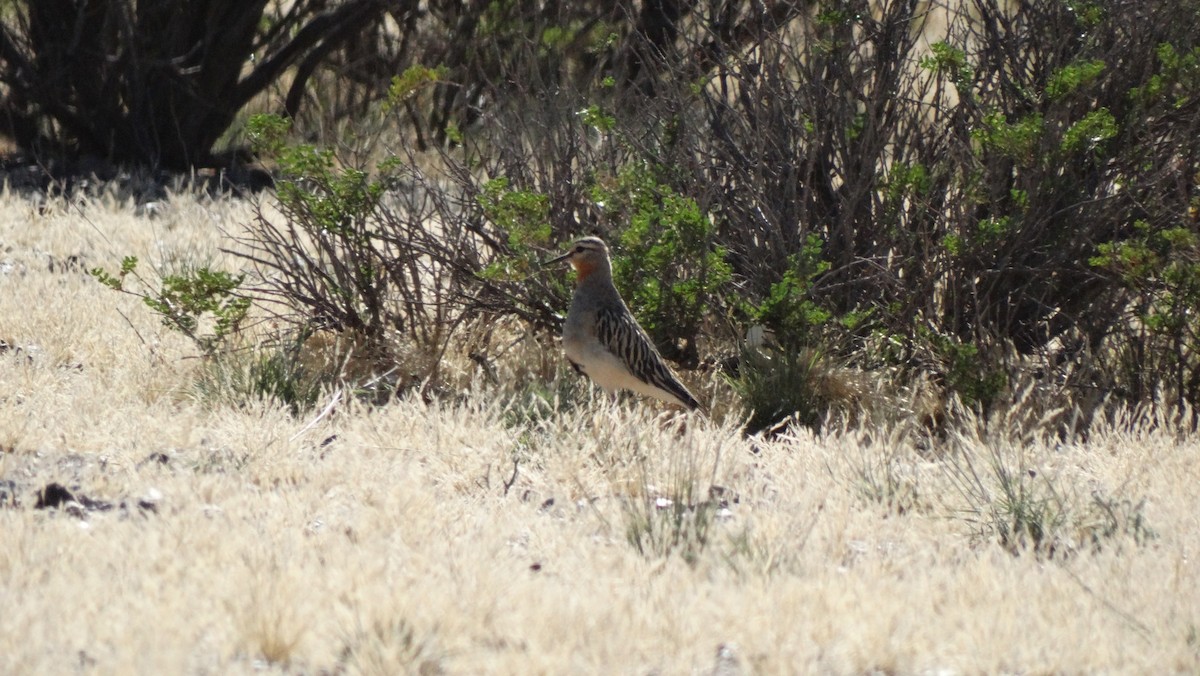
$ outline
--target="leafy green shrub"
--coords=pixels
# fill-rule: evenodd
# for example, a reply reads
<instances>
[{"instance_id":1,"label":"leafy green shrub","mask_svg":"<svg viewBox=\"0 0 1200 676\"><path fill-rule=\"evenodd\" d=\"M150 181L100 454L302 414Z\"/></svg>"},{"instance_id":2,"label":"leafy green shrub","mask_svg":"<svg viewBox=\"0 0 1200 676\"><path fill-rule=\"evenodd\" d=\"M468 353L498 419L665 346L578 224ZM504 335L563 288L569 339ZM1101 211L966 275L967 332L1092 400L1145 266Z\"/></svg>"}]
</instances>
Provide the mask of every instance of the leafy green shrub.
<instances>
[{"instance_id":1,"label":"leafy green shrub","mask_svg":"<svg viewBox=\"0 0 1200 676\"><path fill-rule=\"evenodd\" d=\"M165 326L190 338L204 357L193 384L200 399L210 404L242 406L254 401L266 400L286 405L295 416L313 407L324 388L340 377L343 365L338 354L312 354L305 349L309 332L302 332L293 340L279 340L249 347L244 346L242 329L252 302L241 287L245 277L202 267L190 271L162 276L158 292L126 289L127 278L135 278L145 290L152 287L137 273L138 258L128 255L115 275L97 267L90 272L98 281L112 289L137 296L160 317Z\"/></svg>"},{"instance_id":2,"label":"leafy green shrub","mask_svg":"<svg viewBox=\"0 0 1200 676\"><path fill-rule=\"evenodd\" d=\"M956 396L966 407L981 412L988 412L1008 385L1008 375L998 360L985 357L976 344L961 342L949 337L924 334L934 354L932 367L939 376L947 392Z\"/></svg>"},{"instance_id":3,"label":"leafy green shrub","mask_svg":"<svg viewBox=\"0 0 1200 676\"><path fill-rule=\"evenodd\" d=\"M817 277L830 269L830 263L821 258L822 242L815 234L809 234L800 252L790 257L788 268L784 271L780 280L771 284L768 294L761 301L744 303L743 308L752 323L761 325L772 331L777 341L787 349L796 350L808 346L821 344L826 335L826 330L833 317L829 310L820 306L813 298L813 290Z\"/></svg>"},{"instance_id":4,"label":"leafy green shrub","mask_svg":"<svg viewBox=\"0 0 1200 676\"><path fill-rule=\"evenodd\" d=\"M101 283L114 290L138 296L151 309L160 316L164 325L186 336L194 342L205 356L214 356L226 348L228 338L237 332L247 315L251 301L239 293L244 277L204 267L178 274L168 274L161 277L158 291L150 291L151 287L137 272L138 258L127 255L115 275L99 267L92 269L89 273ZM135 277L145 290L126 290L125 279Z\"/></svg>"},{"instance_id":5,"label":"leafy green shrub","mask_svg":"<svg viewBox=\"0 0 1200 676\"><path fill-rule=\"evenodd\" d=\"M242 240L251 252L245 256L260 268L267 285L263 295L302 315L296 320L299 329L311 324L353 333L367 340L382 360L388 357L390 332L399 320L388 298L396 277L391 266L393 248L381 229L379 207L390 177L385 164L381 174L373 176L363 169L341 166L333 151L287 140L291 123L277 116L259 115L250 119L247 132L256 149L278 161L281 178L277 183L277 195L284 223L278 224L261 212L250 235Z\"/></svg>"},{"instance_id":6,"label":"leafy green shrub","mask_svg":"<svg viewBox=\"0 0 1200 676\"><path fill-rule=\"evenodd\" d=\"M1098 244L1096 255L1089 261L1093 266L1116 279L1132 300L1127 321L1117 344L1117 379L1131 397L1140 400L1152 400L1161 386L1168 389L1163 393L1179 404L1200 400L1200 326L1195 319L1200 311L1200 239L1194 229L1183 225L1155 228L1147 221L1138 220L1131 236L1122 240Z\"/></svg>"},{"instance_id":7,"label":"leafy green shrub","mask_svg":"<svg viewBox=\"0 0 1200 676\"><path fill-rule=\"evenodd\" d=\"M546 195L527 190L512 190L508 179L501 177L486 181L476 199L485 217L504 233L511 255L496 260L480 271L480 276L490 281L522 281L530 277L540 268L539 253L551 244L552 229L550 224L549 201Z\"/></svg>"},{"instance_id":8,"label":"leafy green shrub","mask_svg":"<svg viewBox=\"0 0 1200 676\"><path fill-rule=\"evenodd\" d=\"M488 45L473 56L448 54L445 68L414 67L393 81L387 114L397 129L415 130L385 162L368 167L307 145L266 144L286 174L280 193L289 224L258 223L259 251L275 297L303 310L303 320L373 336L383 366L402 336L436 361L472 326L469 350L483 352L499 344L496 317L517 317L540 336L558 330L570 294L563 275L542 273L534 264L555 245L592 231L612 244L617 285L665 355L689 366L702 361L702 350L761 326L773 332L783 350L744 372L747 409L766 412L751 427L797 412L808 425L857 398L837 377L812 377L811 354L929 382L981 412L1001 404L1018 368L1071 392L1109 391L1129 400L1147 400L1167 382L1181 404L1200 397L1193 361L1191 244L1173 230L1191 228L1197 203L1199 51L1188 23L1197 3L1113 4L1093 13L1077 3L1005 3L971 0L935 24L909 2L844 0L815 9L789 2L747 32L752 12L734 9L719 27L697 12L657 33L640 35L609 14L594 22L528 12L482 20L471 29ZM1156 256L1153 272L1135 270L1144 248ZM277 120L255 133L266 139L287 129Z\"/></svg>"}]
</instances>

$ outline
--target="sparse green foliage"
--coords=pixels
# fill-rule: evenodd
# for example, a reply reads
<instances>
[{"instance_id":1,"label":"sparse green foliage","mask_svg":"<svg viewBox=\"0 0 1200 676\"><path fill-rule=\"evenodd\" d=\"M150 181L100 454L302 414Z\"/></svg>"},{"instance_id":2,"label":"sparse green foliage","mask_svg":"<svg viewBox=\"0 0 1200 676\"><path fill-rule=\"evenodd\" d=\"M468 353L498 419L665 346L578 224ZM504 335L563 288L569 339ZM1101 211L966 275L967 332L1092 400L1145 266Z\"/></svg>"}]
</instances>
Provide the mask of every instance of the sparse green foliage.
<instances>
[{"instance_id":1,"label":"sparse green foliage","mask_svg":"<svg viewBox=\"0 0 1200 676\"><path fill-rule=\"evenodd\" d=\"M822 241L814 234L809 234L800 252L792 256L781 280L772 284L768 296L756 304L749 304L745 309L751 322L764 325L775 333L776 339L787 349L794 351L808 345L820 345L823 331L833 317L832 313L819 305L812 295L812 288L817 277L831 269L830 263L822 258Z\"/></svg>"},{"instance_id":2,"label":"sparse green foliage","mask_svg":"<svg viewBox=\"0 0 1200 676\"><path fill-rule=\"evenodd\" d=\"M238 350L229 350L217 355L201 368L195 384L195 390L198 398L209 405L241 407L249 403L265 400L286 406L293 415L302 415L313 407L326 387L332 384L339 364L323 363L315 359L305 359L302 353L304 342L299 340L273 342Z\"/></svg>"},{"instance_id":3,"label":"sparse green foliage","mask_svg":"<svg viewBox=\"0 0 1200 676\"><path fill-rule=\"evenodd\" d=\"M464 135L462 130L457 123L452 120L446 124L445 130L446 138L452 143L461 145L464 141Z\"/></svg>"},{"instance_id":4,"label":"sparse green foliage","mask_svg":"<svg viewBox=\"0 0 1200 676\"><path fill-rule=\"evenodd\" d=\"M1096 150L1099 145L1117 135L1119 131L1114 117L1105 107L1089 113L1071 125L1064 133L1062 139L1062 147L1064 151L1069 153L1081 150Z\"/></svg>"},{"instance_id":5,"label":"sparse green foliage","mask_svg":"<svg viewBox=\"0 0 1200 676\"><path fill-rule=\"evenodd\" d=\"M398 105L403 102L421 87L444 80L449 76L449 69L443 65L432 68L420 65L412 65L401 74L393 77L387 95L385 107Z\"/></svg>"},{"instance_id":6,"label":"sparse green foliage","mask_svg":"<svg viewBox=\"0 0 1200 676\"><path fill-rule=\"evenodd\" d=\"M499 177L485 182L475 200L483 215L497 230L504 243L503 250L476 274L486 283L499 285L526 284L541 268L541 253L549 247L552 236L550 205L548 196L531 190L511 190L508 178ZM546 283L551 293L560 296L568 295L566 277L554 274ZM533 302L542 302L542 298L534 298Z\"/></svg>"},{"instance_id":7,"label":"sparse green foliage","mask_svg":"<svg viewBox=\"0 0 1200 676\"><path fill-rule=\"evenodd\" d=\"M98 267L91 270L92 276L107 287L140 297L146 305L160 316L164 325L192 339L206 356L212 356L224 348L227 339L239 329L250 308L250 299L239 293L245 277L201 267L189 272L162 276L159 291L149 291L150 287L137 273L138 258L126 255L118 273L113 275ZM128 290L124 288L126 277L134 276L146 290ZM204 321L211 320L211 329Z\"/></svg>"},{"instance_id":8,"label":"sparse green foliage","mask_svg":"<svg viewBox=\"0 0 1200 676\"><path fill-rule=\"evenodd\" d=\"M303 310L308 316L300 325L312 319L360 334L371 344L371 350L384 357L392 318L386 296L394 282L388 242L380 229L380 203L397 164L382 161L375 175L362 168L341 166L332 150L287 140L288 123L278 117L263 115L251 119L251 138L259 151L271 155L278 162L282 176L277 183L277 197L287 225L281 229L264 218L259 220L259 237L248 242L255 251L253 261L274 269L273 283L279 287L278 297L295 310Z\"/></svg>"},{"instance_id":9,"label":"sparse green foliage","mask_svg":"<svg viewBox=\"0 0 1200 676\"><path fill-rule=\"evenodd\" d=\"M927 336L927 340L934 352L942 380L947 390L955 395L969 408L987 411L1000 396L1008 384L1008 377L1002 366L985 357L978 345L943 336Z\"/></svg>"},{"instance_id":10,"label":"sparse green foliage","mask_svg":"<svg viewBox=\"0 0 1200 676\"><path fill-rule=\"evenodd\" d=\"M1092 28L1105 18L1105 12L1103 4L1092 0L1066 0L1066 6L1082 28Z\"/></svg>"},{"instance_id":11,"label":"sparse green foliage","mask_svg":"<svg viewBox=\"0 0 1200 676\"><path fill-rule=\"evenodd\" d=\"M971 95L974 72L968 61L965 52L945 42L939 42L931 45L932 55L920 58L919 66L933 72L940 76L948 78L955 86L960 96L967 97Z\"/></svg>"},{"instance_id":12,"label":"sparse green foliage","mask_svg":"<svg viewBox=\"0 0 1200 676\"><path fill-rule=\"evenodd\" d=\"M1180 48L1168 41L1158 45L1155 52L1159 63L1159 70L1149 78L1147 82L1131 90L1131 97L1147 105L1163 103L1177 109L1196 99L1197 87L1200 83L1200 46L1194 46L1189 50Z\"/></svg>"},{"instance_id":13,"label":"sparse green foliage","mask_svg":"<svg viewBox=\"0 0 1200 676\"><path fill-rule=\"evenodd\" d=\"M616 125L616 118L606 112L595 103L580 111L580 115L586 125L600 132L609 132L613 130Z\"/></svg>"},{"instance_id":14,"label":"sparse green foliage","mask_svg":"<svg viewBox=\"0 0 1200 676\"><path fill-rule=\"evenodd\" d=\"M508 234L508 243L514 247L547 246L551 236L551 230L548 197L531 191L517 190L510 190L508 178L496 178L485 183L481 194L477 196L477 200L487 218Z\"/></svg>"},{"instance_id":15,"label":"sparse green foliage","mask_svg":"<svg viewBox=\"0 0 1200 676\"><path fill-rule=\"evenodd\" d=\"M993 111L986 115L980 128L973 131L972 136L984 151L994 151L1005 157L1026 165L1032 165L1038 161L1037 152L1042 136L1045 132L1045 122L1043 116L1039 114L1030 115L1011 122L1003 112Z\"/></svg>"},{"instance_id":16,"label":"sparse green foliage","mask_svg":"<svg viewBox=\"0 0 1200 676\"><path fill-rule=\"evenodd\" d=\"M1139 547L1157 536L1145 521L1144 502L1111 498L1095 491L1089 497L1080 496L1070 480L1040 466L1037 458L1026 451L1020 441L1010 440L976 440L963 445L942 464L965 502L960 517L972 527L973 535L981 540L991 540L1014 555L1028 552L1040 558L1064 558L1082 550L1098 551L1125 538Z\"/></svg>"},{"instance_id":17,"label":"sparse green foliage","mask_svg":"<svg viewBox=\"0 0 1200 676\"><path fill-rule=\"evenodd\" d=\"M749 415L745 427L747 434L755 434L789 418L803 425L817 430L831 411L851 409L857 394L855 385L845 380L829 357L811 348L799 350L766 350L746 349L742 351L738 372L732 383Z\"/></svg>"},{"instance_id":18,"label":"sparse green foliage","mask_svg":"<svg viewBox=\"0 0 1200 676\"><path fill-rule=\"evenodd\" d=\"M253 148L260 152L272 155L278 155L282 153L288 143L288 135L292 129L292 122L287 118L278 115L261 114L250 116L245 127L248 140Z\"/></svg>"},{"instance_id":19,"label":"sparse green foliage","mask_svg":"<svg viewBox=\"0 0 1200 676\"><path fill-rule=\"evenodd\" d=\"M1155 228L1147 221L1135 221L1130 238L1099 244L1089 264L1115 278L1136 300L1124 342L1118 344L1122 351L1122 381L1128 383L1139 397L1154 396L1149 388L1167 385L1176 402L1193 401L1200 393L1200 326L1196 319L1200 306L1200 239L1193 228L1182 226Z\"/></svg>"},{"instance_id":20,"label":"sparse green foliage","mask_svg":"<svg viewBox=\"0 0 1200 676\"><path fill-rule=\"evenodd\" d=\"M897 201L905 198L918 199L930 190L932 184L928 168L921 164L908 164L894 163L889 172L886 183L886 194L889 200ZM809 248L813 245L810 235Z\"/></svg>"},{"instance_id":21,"label":"sparse green foliage","mask_svg":"<svg viewBox=\"0 0 1200 676\"><path fill-rule=\"evenodd\" d=\"M138 259L136 256L127 256L123 258L119 272L115 276L107 272L103 268L97 267L92 269L89 273L101 283L116 291L122 291L125 278L136 270Z\"/></svg>"},{"instance_id":22,"label":"sparse green foliage","mask_svg":"<svg viewBox=\"0 0 1200 676\"><path fill-rule=\"evenodd\" d=\"M261 151L274 153L284 177L277 185L277 197L290 216L303 217L309 226L342 238L358 239L362 245L371 234L360 228L376 207L384 191L386 176L374 179L366 170L350 167L339 167L333 151L329 149L320 149L307 144L279 144L270 136L263 136L268 143L259 147Z\"/></svg>"},{"instance_id":23,"label":"sparse green foliage","mask_svg":"<svg viewBox=\"0 0 1200 676\"><path fill-rule=\"evenodd\" d=\"M165 324L178 329L190 336L195 335L202 317L209 313L215 321L213 335L202 339L204 343L221 341L237 328L245 317L250 304L250 299L234 295L244 280L244 276L234 276L226 272L200 268L189 274L163 276L161 290L157 294L144 297L145 304L161 315Z\"/></svg>"},{"instance_id":24,"label":"sparse green foliage","mask_svg":"<svg viewBox=\"0 0 1200 676\"><path fill-rule=\"evenodd\" d=\"M1046 96L1052 100L1057 100L1069 95L1085 85L1092 83L1102 74L1106 66L1104 61L1096 59L1072 63L1061 68L1052 75L1050 80L1046 87Z\"/></svg>"}]
</instances>

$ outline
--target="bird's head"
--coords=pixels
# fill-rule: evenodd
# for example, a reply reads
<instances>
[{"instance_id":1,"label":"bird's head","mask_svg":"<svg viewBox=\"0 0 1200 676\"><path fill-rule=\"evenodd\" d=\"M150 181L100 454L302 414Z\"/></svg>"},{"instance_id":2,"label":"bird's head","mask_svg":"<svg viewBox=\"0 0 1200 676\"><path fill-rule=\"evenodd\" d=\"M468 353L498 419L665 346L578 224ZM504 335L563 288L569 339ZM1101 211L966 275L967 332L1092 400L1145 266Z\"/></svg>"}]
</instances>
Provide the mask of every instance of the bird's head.
<instances>
[{"instance_id":1,"label":"bird's head","mask_svg":"<svg viewBox=\"0 0 1200 676\"><path fill-rule=\"evenodd\" d=\"M583 281L586 277L598 270L610 271L609 253L606 244L599 237L584 237L574 242L567 252L548 261L543 265L549 265L564 261L568 261L576 270L579 281Z\"/></svg>"}]
</instances>

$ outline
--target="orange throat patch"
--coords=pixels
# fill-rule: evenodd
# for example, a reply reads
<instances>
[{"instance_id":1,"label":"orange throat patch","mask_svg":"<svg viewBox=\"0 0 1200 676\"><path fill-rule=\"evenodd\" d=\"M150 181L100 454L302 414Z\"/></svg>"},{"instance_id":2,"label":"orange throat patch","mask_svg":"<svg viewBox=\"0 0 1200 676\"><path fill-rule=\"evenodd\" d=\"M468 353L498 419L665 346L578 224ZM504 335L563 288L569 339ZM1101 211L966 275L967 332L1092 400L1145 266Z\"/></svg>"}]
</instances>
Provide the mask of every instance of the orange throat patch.
<instances>
[{"instance_id":1,"label":"orange throat patch","mask_svg":"<svg viewBox=\"0 0 1200 676\"><path fill-rule=\"evenodd\" d=\"M577 282L581 282L595 270L596 265L585 263L580 261L572 260L571 263L577 273Z\"/></svg>"}]
</instances>

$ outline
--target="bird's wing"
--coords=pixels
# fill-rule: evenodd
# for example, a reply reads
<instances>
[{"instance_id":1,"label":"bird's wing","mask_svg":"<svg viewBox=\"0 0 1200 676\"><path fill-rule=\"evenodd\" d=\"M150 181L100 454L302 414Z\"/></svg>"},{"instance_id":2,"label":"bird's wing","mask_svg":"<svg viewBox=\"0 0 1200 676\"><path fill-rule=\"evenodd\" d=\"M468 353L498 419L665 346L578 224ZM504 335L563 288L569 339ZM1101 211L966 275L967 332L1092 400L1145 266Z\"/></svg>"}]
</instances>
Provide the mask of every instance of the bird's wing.
<instances>
[{"instance_id":1,"label":"bird's wing","mask_svg":"<svg viewBox=\"0 0 1200 676\"><path fill-rule=\"evenodd\" d=\"M598 341L628 367L633 376L674 395L690 409L698 408L699 404L662 358L649 337L628 311L623 308L603 308L597 311L596 322L596 332Z\"/></svg>"}]
</instances>

